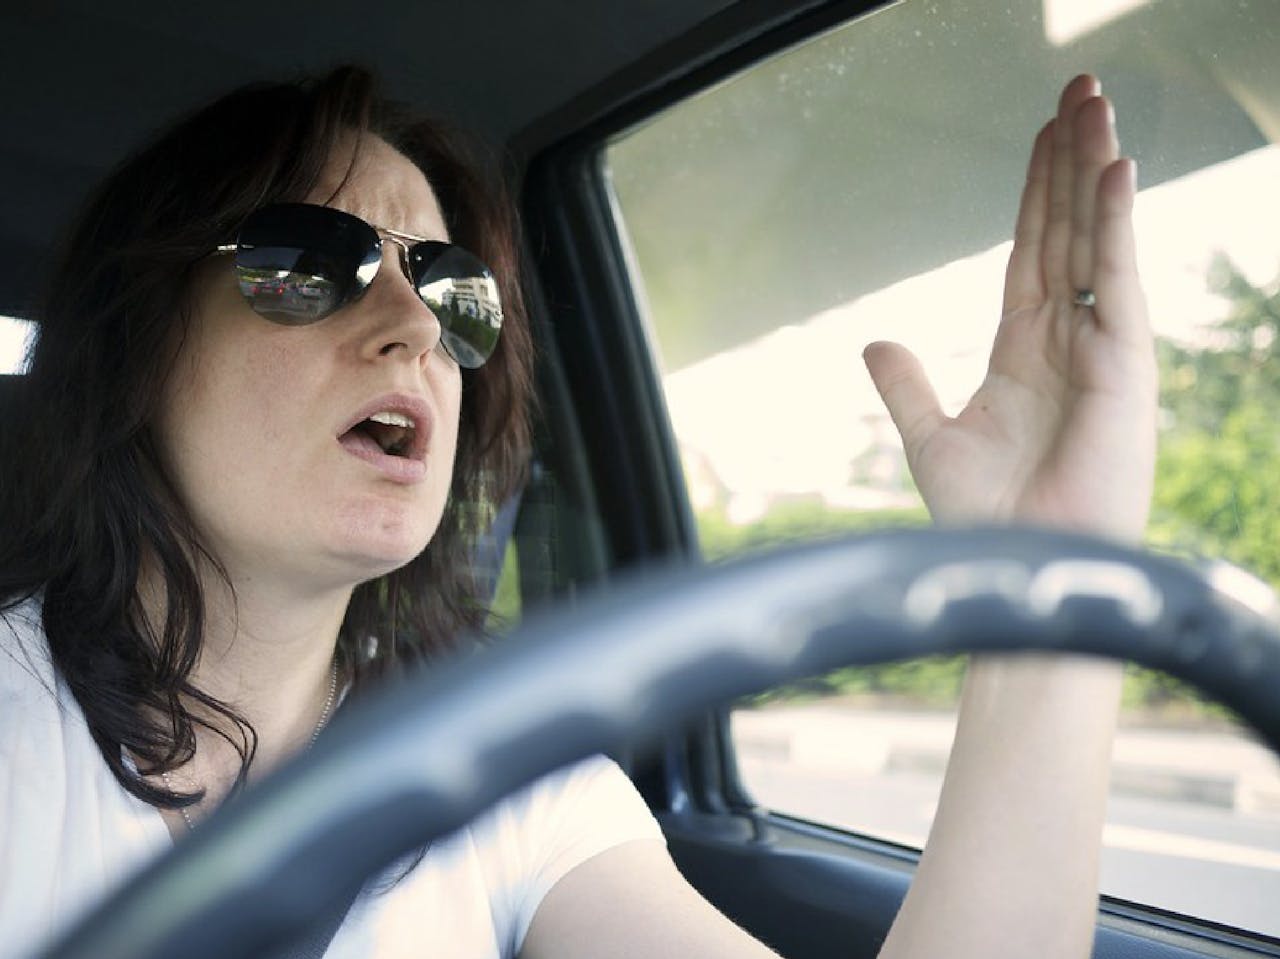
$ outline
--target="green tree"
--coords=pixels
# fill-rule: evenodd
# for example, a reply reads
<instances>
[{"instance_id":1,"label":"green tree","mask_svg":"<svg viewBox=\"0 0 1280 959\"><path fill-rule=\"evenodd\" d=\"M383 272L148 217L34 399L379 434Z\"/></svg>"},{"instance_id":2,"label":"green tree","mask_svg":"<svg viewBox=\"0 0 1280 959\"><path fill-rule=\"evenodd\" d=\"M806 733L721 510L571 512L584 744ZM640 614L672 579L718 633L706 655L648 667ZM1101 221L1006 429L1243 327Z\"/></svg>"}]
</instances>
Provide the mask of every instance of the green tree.
<instances>
[{"instance_id":1,"label":"green tree","mask_svg":"<svg viewBox=\"0 0 1280 959\"><path fill-rule=\"evenodd\" d=\"M1280 587L1280 282L1267 289L1255 287L1226 258L1218 257L1210 270L1210 286L1231 301L1230 313L1212 330L1206 345L1195 347L1160 341L1161 405L1169 420L1161 441L1150 539L1153 543L1234 561Z\"/></svg>"},{"instance_id":2,"label":"green tree","mask_svg":"<svg viewBox=\"0 0 1280 959\"><path fill-rule=\"evenodd\" d=\"M1161 404L1172 420L1168 432L1174 435L1217 433L1235 410L1256 405L1275 410L1280 393L1280 282L1269 290L1254 286L1226 257L1219 255L1211 262L1208 278L1209 289L1230 301L1230 313L1213 327L1204 345L1189 346L1162 339L1158 344L1161 373Z\"/></svg>"}]
</instances>

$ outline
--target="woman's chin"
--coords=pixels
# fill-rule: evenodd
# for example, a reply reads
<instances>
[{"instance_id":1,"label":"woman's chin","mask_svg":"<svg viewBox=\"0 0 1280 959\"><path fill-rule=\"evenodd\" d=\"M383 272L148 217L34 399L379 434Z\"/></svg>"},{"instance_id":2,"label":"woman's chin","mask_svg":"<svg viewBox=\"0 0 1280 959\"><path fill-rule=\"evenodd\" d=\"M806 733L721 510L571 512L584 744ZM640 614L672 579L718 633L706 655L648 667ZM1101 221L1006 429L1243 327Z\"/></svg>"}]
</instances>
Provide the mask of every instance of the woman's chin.
<instances>
[{"instance_id":1,"label":"woman's chin","mask_svg":"<svg viewBox=\"0 0 1280 959\"><path fill-rule=\"evenodd\" d=\"M425 516L421 510L394 509L351 515L335 529L330 530L331 546L326 552L348 564L359 574L362 581L386 574L402 567L420 555L432 539L439 522L439 516Z\"/></svg>"},{"instance_id":2,"label":"woman's chin","mask_svg":"<svg viewBox=\"0 0 1280 959\"><path fill-rule=\"evenodd\" d=\"M388 574L405 566L419 556L429 543L429 538L400 542L387 542L360 544L352 544L339 554L340 561L350 568L353 579L357 582L362 582Z\"/></svg>"},{"instance_id":3,"label":"woman's chin","mask_svg":"<svg viewBox=\"0 0 1280 959\"><path fill-rule=\"evenodd\" d=\"M332 583L336 581L351 585L355 585L388 574L409 564L423 552L431 538L429 531L413 533L406 530L404 535L390 536L383 530L382 535L344 536L329 540L317 552L319 560L315 568L321 578Z\"/></svg>"}]
</instances>

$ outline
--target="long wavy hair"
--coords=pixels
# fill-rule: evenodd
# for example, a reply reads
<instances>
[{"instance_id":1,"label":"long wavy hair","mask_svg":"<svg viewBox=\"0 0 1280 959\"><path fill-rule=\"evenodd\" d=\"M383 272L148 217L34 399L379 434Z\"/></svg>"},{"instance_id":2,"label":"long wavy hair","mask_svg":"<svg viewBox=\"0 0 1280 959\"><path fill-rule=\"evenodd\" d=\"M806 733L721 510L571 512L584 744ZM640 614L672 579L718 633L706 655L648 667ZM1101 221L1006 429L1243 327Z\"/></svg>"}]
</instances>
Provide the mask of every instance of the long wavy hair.
<instances>
[{"instance_id":1,"label":"long wavy hair","mask_svg":"<svg viewBox=\"0 0 1280 959\"><path fill-rule=\"evenodd\" d=\"M481 629L488 597L478 596L471 563L474 544L492 508L518 481L528 445L532 352L521 292L515 215L493 158L458 131L383 100L369 72L347 66L310 81L242 88L184 119L122 165L94 192L64 245L38 318L40 328L12 430L15 454L0 466L1 507L8 527L0 542L0 613L38 594L52 662L77 700L107 764L125 789L152 805L173 809L201 798L159 787L148 777L180 766L193 756L197 725L231 740L241 755L240 784L252 761L256 735L246 719L195 686L190 677L199 656L206 614L197 567L207 562L220 571L166 469L154 431L165 383L190 324L192 280L205 256L234 236L247 214L267 203L302 200L315 188L331 156L356 133L380 136L420 167L438 196L452 239L481 256L498 278L506 319L495 353L481 370L464 372L456 463L448 502L438 530L426 550L403 568L355 588L338 640L339 665L357 690L410 660L428 659L453 649L462 635ZM137 593L143 566L159 575L167 602L163 624L148 623ZM191 711L196 702L227 720L213 724Z\"/></svg>"}]
</instances>

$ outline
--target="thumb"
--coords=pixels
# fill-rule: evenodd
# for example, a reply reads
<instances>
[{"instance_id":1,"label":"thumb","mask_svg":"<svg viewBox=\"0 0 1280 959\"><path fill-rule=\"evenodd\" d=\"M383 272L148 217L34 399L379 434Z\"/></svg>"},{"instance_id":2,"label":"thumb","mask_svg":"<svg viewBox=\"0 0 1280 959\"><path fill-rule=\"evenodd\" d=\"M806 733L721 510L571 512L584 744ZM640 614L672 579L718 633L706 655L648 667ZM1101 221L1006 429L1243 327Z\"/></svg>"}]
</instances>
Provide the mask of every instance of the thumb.
<instances>
[{"instance_id":1,"label":"thumb","mask_svg":"<svg viewBox=\"0 0 1280 959\"><path fill-rule=\"evenodd\" d=\"M872 343L865 348L862 355L873 382L886 407L901 437L908 456L913 457L915 452L946 420L936 395L919 361L911 351L899 344L881 341Z\"/></svg>"}]
</instances>

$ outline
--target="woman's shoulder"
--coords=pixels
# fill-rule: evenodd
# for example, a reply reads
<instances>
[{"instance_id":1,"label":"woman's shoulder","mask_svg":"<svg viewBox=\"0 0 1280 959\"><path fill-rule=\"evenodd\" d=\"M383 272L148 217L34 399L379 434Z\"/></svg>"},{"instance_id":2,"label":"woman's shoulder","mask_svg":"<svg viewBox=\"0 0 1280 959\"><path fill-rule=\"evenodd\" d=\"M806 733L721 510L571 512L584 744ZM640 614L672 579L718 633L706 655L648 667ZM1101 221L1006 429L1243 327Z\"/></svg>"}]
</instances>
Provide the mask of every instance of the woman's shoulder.
<instances>
[{"instance_id":1,"label":"woman's shoulder","mask_svg":"<svg viewBox=\"0 0 1280 959\"><path fill-rule=\"evenodd\" d=\"M520 863L526 879L532 879L539 896L567 871L604 849L635 839L662 837L657 822L629 778L612 759L595 755L543 777L505 799L471 825L471 831L482 850L498 854L500 872L510 869L512 863Z\"/></svg>"},{"instance_id":2,"label":"woman's shoulder","mask_svg":"<svg viewBox=\"0 0 1280 959\"><path fill-rule=\"evenodd\" d=\"M55 675L42 623L42 604L39 596L34 596L0 609L0 703L12 704L17 701L36 698L57 700Z\"/></svg>"},{"instance_id":3,"label":"woman's shoulder","mask_svg":"<svg viewBox=\"0 0 1280 959\"><path fill-rule=\"evenodd\" d=\"M104 762L67 685L60 681L54 668L42 624L42 602L39 596L0 609L0 837L0 955L24 954L28 944L45 941L132 870L166 846L169 837L161 819L118 786Z\"/></svg>"},{"instance_id":4,"label":"woman's shoulder","mask_svg":"<svg viewBox=\"0 0 1280 959\"><path fill-rule=\"evenodd\" d=\"M10 775L23 765L23 775L31 778L30 764L41 762L50 766L65 765L70 755L78 753L82 738L92 744L77 703L55 668L43 626L41 597L37 596L0 608L0 764L7 764ZM53 774L45 767L36 778L45 782Z\"/></svg>"},{"instance_id":5,"label":"woman's shoulder","mask_svg":"<svg viewBox=\"0 0 1280 959\"><path fill-rule=\"evenodd\" d=\"M604 756L594 756L547 775L502 801L469 827L487 884L491 912L511 955L517 954L538 905L556 882L578 865L608 849L636 839L662 839L660 828L631 781L617 764Z\"/></svg>"},{"instance_id":6,"label":"woman's shoulder","mask_svg":"<svg viewBox=\"0 0 1280 959\"><path fill-rule=\"evenodd\" d=\"M540 778L501 801L486 815L477 820L476 825L510 836L512 831L541 838L566 833L580 833L589 828L601 827L606 831L631 828L638 822L647 827L653 818L627 775L611 758L601 755L586 758Z\"/></svg>"}]
</instances>

